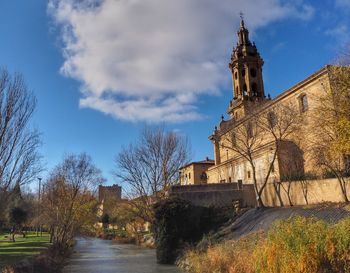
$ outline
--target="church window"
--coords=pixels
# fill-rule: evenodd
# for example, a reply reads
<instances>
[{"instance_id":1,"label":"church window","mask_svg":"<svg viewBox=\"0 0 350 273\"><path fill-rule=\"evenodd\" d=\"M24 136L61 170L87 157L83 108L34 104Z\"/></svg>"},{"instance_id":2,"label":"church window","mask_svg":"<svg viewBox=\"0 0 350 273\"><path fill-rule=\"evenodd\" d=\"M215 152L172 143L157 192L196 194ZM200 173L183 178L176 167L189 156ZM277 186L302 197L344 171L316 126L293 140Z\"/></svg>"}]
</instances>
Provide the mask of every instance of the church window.
<instances>
[{"instance_id":1,"label":"church window","mask_svg":"<svg viewBox=\"0 0 350 273\"><path fill-rule=\"evenodd\" d=\"M237 70L234 74L235 79L239 78L238 77L237 72Z\"/></svg>"},{"instance_id":2,"label":"church window","mask_svg":"<svg viewBox=\"0 0 350 273\"><path fill-rule=\"evenodd\" d=\"M344 155L344 171L346 176L350 176L350 154L346 154L348 155Z\"/></svg>"},{"instance_id":3,"label":"church window","mask_svg":"<svg viewBox=\"0 0 350 273\"><path fill-rule=\"evenodd\" d=\"M269 112L267 116L268 123L270 127L270 128L274 128L276 126L277 122L277 118L274 112Z\"/></svg>"},{"instance_id":4,"label":"church window","mask_svg":"<svg viewBox=\"0 0 350 273\"><path fill-rule=\"evenodd\" d=\"M247 86L245 83L243 86L243 94L246 95L247 91Z\"/></svg>"},{"instance_id":5,"label":"church window","mask_svg":"<svg viewBox=\"0 0 350 273\"><path fill-rule=\"evenodd\" d=\"M257 96L258 95L257 90L257 85L254 81L254 83L252 83L252 88L253 96Z\"/></svg>"},{"instance_id":6,"label":"church window","mask_svg":"<svg viewBox=\"0 0 350 273\"><path fill-rule=\"evenodd\" d=\"M248 138L252 138L253 136L253 131L252 124L253 123L249 122L246 127L247 134Z\"/></svg>"},{"instance_id":7,"label":"church window","mask_svg":"<svg viewBox=\"0 0 350 273\"><path fill-rule=\"evenodd\" d=\"M202 172L201 177L200 175L201 180L206 180L207 178L207 176L205 172Z\"/></svg>"},{"instance_id":8,"label":"church window","mask_svg":"<svg viewBox=\"0 0 350 273\"><path fill-rule=\"evenodd\" d=\"M235 133L232 133L231 136L231 143L232 147L235 147L237 143L236 142L236 137Z\"/></svg>"},{"instance_id":9,"label":"church window","mask_svg":"<svg viewBox=\"0 0 350 273\"><path fill-rule=\"evenodd\" d=\"M257 73L256 74L256 69L255 68L251 68L250 71L251 76L254 78L255 78Z\"/></svg>"},{"instance_id":10,"label":"church window","mask_svg":"<svg viewBox=\"0 0 350 273\"><path fill-rule=\"evenodd\" d=\"M301 96L300 99L300 106L301 112L306 112L308 109L308 103L307 94L306 96L305 94Z\"/></svg>"}]
</instances>

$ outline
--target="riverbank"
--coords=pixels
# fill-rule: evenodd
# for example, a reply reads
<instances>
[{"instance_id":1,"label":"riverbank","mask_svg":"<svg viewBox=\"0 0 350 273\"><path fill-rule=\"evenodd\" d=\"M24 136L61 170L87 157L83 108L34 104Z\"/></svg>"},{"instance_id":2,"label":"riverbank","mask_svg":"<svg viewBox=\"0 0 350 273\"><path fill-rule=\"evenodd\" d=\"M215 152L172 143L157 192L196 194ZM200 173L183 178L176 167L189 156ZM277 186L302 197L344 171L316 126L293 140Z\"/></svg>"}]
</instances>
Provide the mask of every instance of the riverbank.
<instances>
[{"instance_id":1,"label":"riverbank","mask_svg":"<svg viewBox=\"0 0 350 273\"><path fill-rule=\"evenodd\" d=\"M149 248L156 248L155 241L153 234L151 232L147 232L137 233L132 236L125 230L109 229L106 229L102 230L98 231L100 232L96 232L95 237L106 240L111 240L121 244L133 244L144 247Z\"/></svg>"},{"instance_id":2,"label":"riverbank","mask_svg":"<svg viewBox=\"0 0 350 273\"><path fill-rule=\"evenodd\" d=\"M216 233L194 248L187 250L178 262L179 266L192 273L209 273L213 272L224 273L244 272L248 273L261 272L282 272L289 273L306 272L350 272L350 213L348 207L344 205L324 205L305 208L301 207L256 209L249 210L232 223L223 227Z\"/></svg>"},{"instance_id":3,"label":"riverbank","mask_svg":"<svg viewBox=\"0 0 350 273\"><path fill-rule=\"evenodd\" d=\"M0 235L0 269L5 266L20 262L21 260L28 259L33 259L33 257L39 255L43 251L50 247L49 237L49 233L42 233L42 236L38 235L34 232L28 232L24 238L21 234L16 236L16 242L11 242L9 234L4 234Z\"/></svg>"},{"instance_id":4,"label":"riverbank","mask_svg":"<svg viewBox=\"0 0 350 273\"><path fill-rule=\"evenodd\" d=\"M71 252L71 248L65 249L58 248L54 246L50 246L49 248L45 250L37 256L32 257L24 259L20 261L10 265L6 265L1 271L1 273L60 273L63 267L65 260L69 256Z\"/></svg>"},{"instance_id":5,"label":"riverbank","mask_svg":"<svg viewBox=\"0 0 350 273\"><path fill-rule=\"evenodd\" d=\"M64 248L64 249L54 245L49 242L51 236L43 231L42 236L37 236L35 232L25 234L27 237L17 237L15 242L1 240L0 245L0 260L2 265L0 268L0 273L59 273L63 267L65 259L70 256L74 242L72 241L71 245L68 249Z\"/></svg>"}]
</instances>

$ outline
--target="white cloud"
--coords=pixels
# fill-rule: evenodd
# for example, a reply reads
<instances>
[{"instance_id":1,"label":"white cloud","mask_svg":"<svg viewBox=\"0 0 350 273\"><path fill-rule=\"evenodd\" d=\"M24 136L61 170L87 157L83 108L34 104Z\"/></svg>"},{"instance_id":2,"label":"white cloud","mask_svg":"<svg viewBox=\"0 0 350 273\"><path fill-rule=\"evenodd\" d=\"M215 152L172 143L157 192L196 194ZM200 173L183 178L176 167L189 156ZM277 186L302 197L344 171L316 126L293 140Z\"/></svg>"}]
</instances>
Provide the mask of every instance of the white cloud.
<instances>
[{"instance_id":1,"label":"white cloud","mask_svg":"<svg viewBox=\"0 0 350 273\"><path fill-rule=\"evenodd\" d=\"M287 3L281 0L175 0L50 0L48 6L49 13L62 30L63 50L65 61L60 71L66 76L79 80L82 85L82 97L79 106L95 109L120 119L133 121L176 122L199 119L202 115L196 106L201 94L217 94L222 86L227 86L230 80L229 72L227 68L230 52L235 42L240 10L245 13L246 23L252 32L258 28L279 19L292 18L307 20L313 16L313 8L300 1Z\"/></svg>"},{"instance_id":2,"label":"white cloud","mask_svg":"<svg viewBox=\"0 0 350 273\"><path fill-rule=\"evenodd\" d=\"M337 7L344 8L350 8L350 0L336 0L335 2Z\"/></svg>"},{"instance_id":3,"label":"white cloud","mask_svg":"<svg viewBox=\"0 0 350 273\"><path fill-rule=\"evenodd\" d=\"M344 23L339 23L338 25L333 28L329 29L325 31L325 34L333 38L332 44L334 47L334 40L337 42L335 43L341 46L339 47L343 47L347 45L350 41L350 31L348 25Z\"/></svg>"}]
</instances>

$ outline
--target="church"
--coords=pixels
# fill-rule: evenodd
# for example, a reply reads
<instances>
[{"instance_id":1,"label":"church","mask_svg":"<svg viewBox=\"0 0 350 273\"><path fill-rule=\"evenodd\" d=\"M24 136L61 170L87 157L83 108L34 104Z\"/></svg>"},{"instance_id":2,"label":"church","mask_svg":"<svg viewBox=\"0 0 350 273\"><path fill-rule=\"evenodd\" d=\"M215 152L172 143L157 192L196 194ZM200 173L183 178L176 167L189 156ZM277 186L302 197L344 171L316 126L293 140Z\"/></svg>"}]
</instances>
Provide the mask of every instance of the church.
<instances>
[{"instance_id":1,"label":"church","mask_svg":"<svg viewBox=\"0 0 350 273\"><path fill-rule=\"evenodd\" d=\"M223 116L208 139L213 143L214 160L207 159L203 161L189 163L180 169L180 185L189 185L227 183L260 184L270 184L300 178L309 179L321 173L310 151L310 147L317 137L314 133L315 129L314 115L321 98L326 89L331 87L330 72L331 66L326 66L272 99L264 92L263 69L264 62L254 42L250 42L249 33L242 18L238 33L238 41L232 52L229 68L232 76L233 98L228 104L227 113L229 117L226 121ZM266 126L267 130L260 130L261 126L253 127L257 120ZM265 123L260 120L266 119Z\"/></svg>"}]
</instances>

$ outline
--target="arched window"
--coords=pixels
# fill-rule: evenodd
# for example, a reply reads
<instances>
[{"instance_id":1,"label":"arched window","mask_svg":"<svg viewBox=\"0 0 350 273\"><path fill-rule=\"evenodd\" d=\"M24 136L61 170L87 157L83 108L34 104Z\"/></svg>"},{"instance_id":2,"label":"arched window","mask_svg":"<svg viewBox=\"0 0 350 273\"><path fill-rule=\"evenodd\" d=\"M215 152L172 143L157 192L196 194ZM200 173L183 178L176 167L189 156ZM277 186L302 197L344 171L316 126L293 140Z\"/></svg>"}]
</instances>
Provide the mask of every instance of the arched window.
<instances>
[{"instance_id":1,"label":"arched window","mask_svg":"<svg viewBox=\"0 0 350 273\"><path fill-rule=\"evenodd\" d=\"M252 138L253 136L253 127L251 122L249 122L246 124L246 128L247 136L248 138Z\"/></svg>"},{"instance_id":2,"label":"arched window","mask_svg":"<svg viewBox=\"0 0 350 273\"><path fill-rule=\"evenodd\" d=\"M257 96L258 95L257 88L257 84L254 82L253 82L251 87L252 89L253 96Z\"/></svg>"},{"instance_id":3,"label":"arched window","mask_svg":"<svg viewBox=\"0 0 350 273\"><path fill-rule=\"evenodd\" d=\"M244 76L245 78L245 69L243 68L241 72L243 78Z\"/></svg>"},{"instance_id":4,"label":"arched window","mask_svg":"<svg viewBox=\"0 0 350 273\"><path fill-rule=\"evenodd\" d=\"M255 68L251 68L250 71L251 76L254 78L255 78L257 73L256 74L256 69Z\"/></svg>"},{"instance_id":5,"label":"arched window","mask_svg":"<svg viewBox=\"0 0 350 273\"><path fill-rule=\"evenodd\" d=\"M308 99L306 94L302 94L304 95L301 95L299 99L300 99L299 105L300 103L300 108L301 112L306 112L308 109Z\"/></svg>"},{"instance_id":6,"label":"arched window","mask_svg":"<svg viewBox=\"0 0 350 273\"><path fill-rule=\"evenodd\" d=\"M232 147L235 147L237 144L236 139L236 135L233 131L231 134L231 143Z\"/></svg>"},{"instance_id":7,"label":"arched window","mask_svg":"<svg viewBox=\"0 0 350 273\"><path fill-rule=\"evenodd\" d=\"M247 86L245 83L243 86L243 95L246 95L247 91Z\"/></svg>"},{"instance_id":8,"label":"arched window","mask_svg":"<svg viewBox=\"0 0 350 273\"><path fill-rule=\"evenodd\" d=\"M235 71L234 76L235 79L239 78L238 77L237 71Z\"/></svg>"},{"instance_id":9,"label":"arched window","mask_svg":"<svg viewBox=\"0 0 350 273\"><path fill-rule=\"evenodd\" d=\"M268 125L269 123L270 128L272 128L276 126L277 122L277 118L275 113L273 112L269 112L267 115Z\"/></svg>"}]
</instances>

